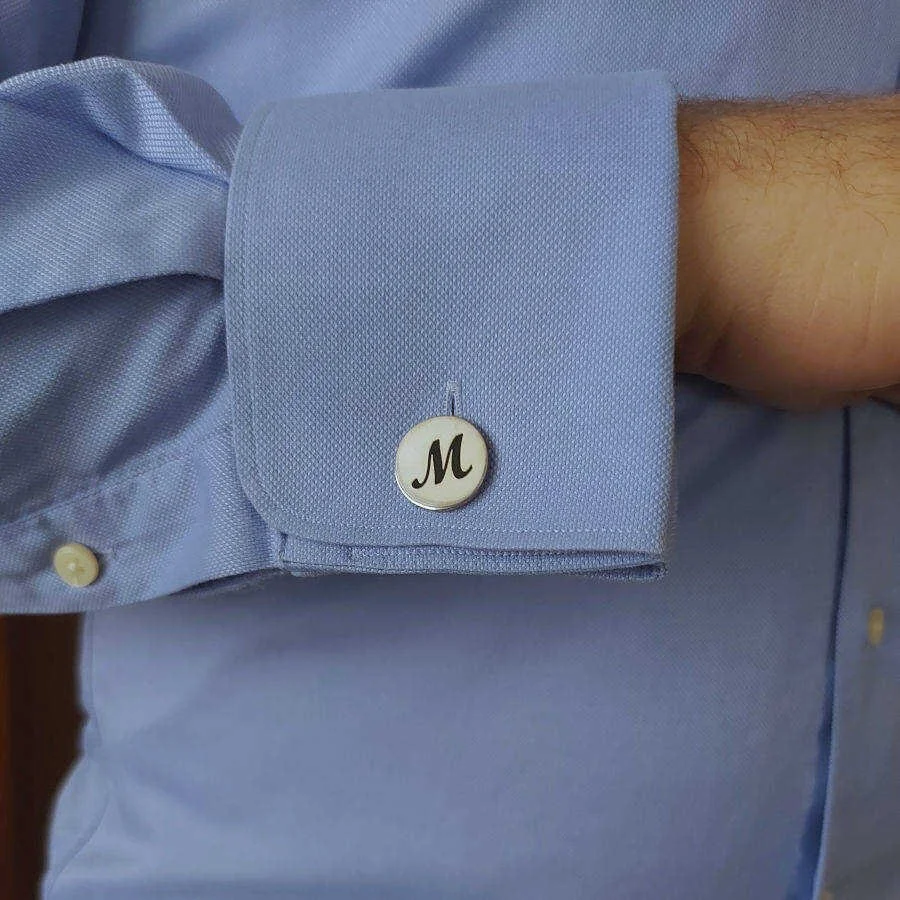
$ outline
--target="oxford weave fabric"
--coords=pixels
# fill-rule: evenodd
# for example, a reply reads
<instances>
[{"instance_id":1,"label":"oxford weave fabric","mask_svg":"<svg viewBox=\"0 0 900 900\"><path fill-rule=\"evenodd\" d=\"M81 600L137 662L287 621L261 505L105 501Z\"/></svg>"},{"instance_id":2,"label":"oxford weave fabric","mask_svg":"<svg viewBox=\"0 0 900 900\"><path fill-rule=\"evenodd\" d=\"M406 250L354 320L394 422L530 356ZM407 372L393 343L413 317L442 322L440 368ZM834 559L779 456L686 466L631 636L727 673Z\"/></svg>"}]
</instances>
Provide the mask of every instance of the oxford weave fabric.
<instances>
[{"instance_id":1,"label":"oxford weave fabric","mask_svg":"<svg viewBox=\"0 0 900 900\"><path fill-rule=\"evenodd\" d=\"M285 534L283 561L296 571L585 571L609 577L651 578L662 574L669 525L673 404L672 355L677 166L674 135L675 93L663 73L643 72L514 85L380 91L267 103L250 118L238 146L227 213L225 302L237 459L243 486L266 521ZM420 420L445 413L449 384L457 413L477 424L490 445L488 482L476 498L458 509L438 513L410 505L394 484L392 459L402 434ZM618 177L629 160L629 178Z\"/></svg>"}]
</instances>

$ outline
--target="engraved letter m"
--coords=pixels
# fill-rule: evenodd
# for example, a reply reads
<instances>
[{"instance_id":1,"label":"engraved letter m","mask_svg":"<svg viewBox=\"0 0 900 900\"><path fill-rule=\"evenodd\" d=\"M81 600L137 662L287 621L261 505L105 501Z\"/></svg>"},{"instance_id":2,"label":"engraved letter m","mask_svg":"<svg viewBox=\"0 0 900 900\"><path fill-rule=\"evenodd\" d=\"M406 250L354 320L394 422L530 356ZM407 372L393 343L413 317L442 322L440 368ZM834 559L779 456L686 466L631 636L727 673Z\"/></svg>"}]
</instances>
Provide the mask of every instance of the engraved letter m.
<instances>
[{"instance_id":1,"label":"engraved letter m","mask_svg":"<svg viewBox=\"0 0 900 900\"><path fill-rule=\"evenodd\" d=\"M440 449L440 439L435 439L431 444L429 450L426 471L422 479L413 479L411 483L413 488L420 489L426 482L434 464L434 481L437 486L442 483L448 468L452 468L452 475L459 480L469 474L473 468L471 464L467 469L463 470L461 464L461 451L462 433L458 433L452 440L449 447L446 459L442 459Z\"/></svg>"}]
</instances>

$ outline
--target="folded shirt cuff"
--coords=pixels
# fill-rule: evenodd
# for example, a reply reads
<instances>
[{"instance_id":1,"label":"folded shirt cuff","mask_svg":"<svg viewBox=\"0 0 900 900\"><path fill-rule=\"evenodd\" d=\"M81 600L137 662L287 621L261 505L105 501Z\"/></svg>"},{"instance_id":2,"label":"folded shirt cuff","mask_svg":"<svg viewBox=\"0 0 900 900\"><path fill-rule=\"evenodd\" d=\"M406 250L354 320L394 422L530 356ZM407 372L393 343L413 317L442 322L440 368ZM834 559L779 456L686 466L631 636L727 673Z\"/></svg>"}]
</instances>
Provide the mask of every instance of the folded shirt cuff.
<instances>
[{"instance_id":1,"label":"folded shirt cuff","mask_svg":"<svg viewBox=\"0 0 900 900\"><path fill-rule=\"evenodd\" d=\"M226 219L224 297L235 448L240 482L260 517L281 535L281 563L292 571L589 573L608 578L648 579L663 575L673 515L673 368L677 193L676 92L663 72L640 72L523 84L378 91L276 101L255 110L241 135L231 176ZM477 426L488 447L487 477L480 491L463 506L436 512L410 503L394 478L395 452L405 433L419 421L453 412Z\"/></svg>"}]
</instances>

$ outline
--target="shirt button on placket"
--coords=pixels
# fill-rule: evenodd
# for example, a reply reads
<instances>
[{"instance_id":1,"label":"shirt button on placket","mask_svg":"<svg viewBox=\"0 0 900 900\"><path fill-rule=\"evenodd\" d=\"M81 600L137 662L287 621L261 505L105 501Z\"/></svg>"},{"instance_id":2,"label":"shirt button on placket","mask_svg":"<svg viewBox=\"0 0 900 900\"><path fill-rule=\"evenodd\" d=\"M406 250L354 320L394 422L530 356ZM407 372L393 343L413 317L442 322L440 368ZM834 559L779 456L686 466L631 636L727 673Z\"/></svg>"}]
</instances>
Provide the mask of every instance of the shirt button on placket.
<instances>
[{"instance_id":1,"label":"shirt button on placket","mask_svg":"<svg viewBox=\"0 0 900 900\"><path fill-rule=\"evenodd\" d=\"M885 616L883 608L879 607L873 607L869 612L867 624L867 639L870 646L877 647L881 644L884 637L885 625Z\"/></svg>"}]
</instances>

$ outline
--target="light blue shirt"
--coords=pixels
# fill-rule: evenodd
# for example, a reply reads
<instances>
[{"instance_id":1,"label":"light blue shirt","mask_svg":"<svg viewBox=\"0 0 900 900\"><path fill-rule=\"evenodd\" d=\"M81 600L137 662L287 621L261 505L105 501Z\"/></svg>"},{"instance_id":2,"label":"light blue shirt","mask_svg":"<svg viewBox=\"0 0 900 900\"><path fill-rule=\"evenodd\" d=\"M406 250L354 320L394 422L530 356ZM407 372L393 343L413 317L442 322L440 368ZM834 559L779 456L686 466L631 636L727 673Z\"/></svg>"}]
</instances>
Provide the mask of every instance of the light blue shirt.
<instances>
[{"instance_id":1,"label":"light blue shirt","mask_svg":"<svg viewBox=\"0 0 900 900\"><path fill-rule=\"evenodd\" d=\"M805 92L869 93L895 91L900 63L899 0L796 2L345 2L95 0L91 3L0 2L0 474L0 612L83 612L79 682L85 718L80 756L55 800L42 900L299 898L377 900L723 900L890 900L900 895L900 418L884 403L803 415L748 405L703 379L672 376L678 172L675 114L678 97L785 97ZM396 443L415 422L451 410L478 425L490 448L486 485L465 507L437 513L409 504L392 479ZM71 540L91 548L101 574L84 588L65 584L51 564L55 548Z\"/></svg>"}]
</instances>

